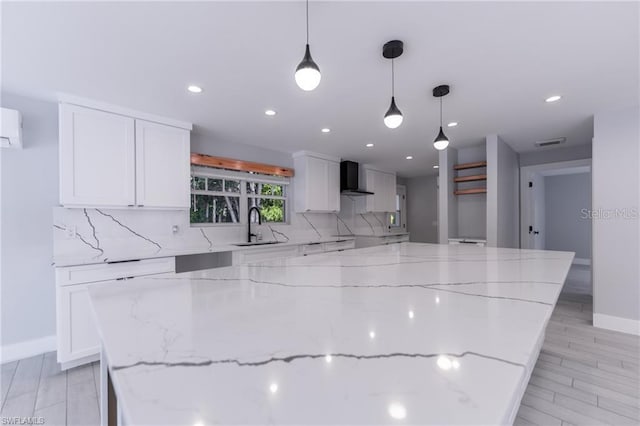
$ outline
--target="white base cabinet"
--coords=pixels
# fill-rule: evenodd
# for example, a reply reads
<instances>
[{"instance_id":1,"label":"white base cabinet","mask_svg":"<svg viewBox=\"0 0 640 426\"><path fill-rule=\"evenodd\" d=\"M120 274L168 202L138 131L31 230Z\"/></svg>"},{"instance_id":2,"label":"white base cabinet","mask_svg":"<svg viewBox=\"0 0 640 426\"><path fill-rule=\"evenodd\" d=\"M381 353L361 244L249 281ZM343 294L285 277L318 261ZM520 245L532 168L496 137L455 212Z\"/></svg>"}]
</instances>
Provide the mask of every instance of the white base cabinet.
<instances>
[{"instance_id":1,"label":"white base cabinet","mask_svg":"<svg viewBox=\"0 0 640 426\"><path fill-rule=\"evenodd\" d=\"M325 242L315 242L297 245L291 244L277 246L259 247L243 250L234 251L232 256L233 258L232 265L241 265L255 262L259 262L273 259L294 257L329 252L341 251L355 248L355 239L340 240Z\"/></svg>"},{"instance_id":2,"label":"white base cabinet","mask_svg":"<svg viewBox=\"0 0 640 426\"><path fill-rule=\"evenodd\" d=\"M117 112L64 102L59 104L59 154L60 176L60 204L67 207L110 207L114 208L143 207L188 209L190 197L190 123L178 128L174 123L169 124L141 119L135 115L129 116Z\"/></svg>"},{"instance_id":3,"label":"white base cabinet","mask_svg":"<svg viewBox=\"0 0 640 426\"><path fill-rule=\"evenodd\" d=\"M175 268L175 258L170 257L109 264L98 264L56 268L56 318L57 340L57 359L63 370L90 362L98 359L100 350L98 333L95 324L89 298L89 287L97 284L106 285L118 283L141 276L152 275L174 272Z\"/></svg>"},{"instance_id":4,"label":"white base cabinet","mask_svg":"<svg viewBox=\"0 0 640 426\"><path fill-rule=\"evenodd\" d=\"M409 234L388 234L381 236L360 236L356 237L355 244L355 248L362 248L383 245L387 245L400 243L405 242L409 242Z\"/></svg>"}]
</instances>

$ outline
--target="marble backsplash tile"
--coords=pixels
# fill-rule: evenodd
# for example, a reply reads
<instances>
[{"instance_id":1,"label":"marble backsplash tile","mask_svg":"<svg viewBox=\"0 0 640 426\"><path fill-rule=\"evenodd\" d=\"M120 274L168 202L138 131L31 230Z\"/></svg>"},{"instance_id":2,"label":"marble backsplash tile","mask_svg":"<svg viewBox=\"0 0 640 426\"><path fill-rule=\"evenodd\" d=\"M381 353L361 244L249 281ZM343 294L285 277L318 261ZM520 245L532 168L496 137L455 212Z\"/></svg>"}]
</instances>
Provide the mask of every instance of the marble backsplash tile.
<instances>
[{"instance_id":1,"label":"marble backsplash tile","mask_svg":"<svg viewBox=\"0 0 640 426\"><path fill-rule=\"evenodd\" d=\"M190 226L188 211L162 210L146 210L79 208L68 208L56 207L53 212L53 230L54 236L53 261L60 259L81 259L94 258L98 261L106 261L111 258L146 256L158 253L210 251L214 246L246 241L246 225ZM292 213L289 224L274 224L252 225L252 231L261 233L264 240L289 241L315 241L339 235L381 235L389 233L386 213L356 213L356 200L343 196L341 213Z\"/></svg>"}]
</instances>

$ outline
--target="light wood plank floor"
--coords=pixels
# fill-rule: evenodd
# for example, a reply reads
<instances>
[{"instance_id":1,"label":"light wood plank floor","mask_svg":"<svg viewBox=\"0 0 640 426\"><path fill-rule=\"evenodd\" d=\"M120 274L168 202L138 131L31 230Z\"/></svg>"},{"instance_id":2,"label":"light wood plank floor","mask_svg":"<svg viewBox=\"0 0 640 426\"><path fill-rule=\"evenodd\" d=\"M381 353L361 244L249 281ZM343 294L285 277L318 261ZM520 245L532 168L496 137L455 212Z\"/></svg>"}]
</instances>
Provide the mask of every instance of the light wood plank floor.
<instances>
[{"instance_id":1,"label":"light wood plank floor","mask_svg":"<svg viewBox=\"0 0 640 426\"><path fill-rule=\"evenodd\" d=\"M591 324L592 309L591 296L563 294L552 316L541 353L525 394L515 422L516 425L607 425L640 424L640 379L639 366L640 337L593 328ZM56 362L55 352L1 365L0 373L1 391L1 416L43 416L46 425L99 425L99 364L95 363L61 372Z\"/></svg>"}]
</instances>

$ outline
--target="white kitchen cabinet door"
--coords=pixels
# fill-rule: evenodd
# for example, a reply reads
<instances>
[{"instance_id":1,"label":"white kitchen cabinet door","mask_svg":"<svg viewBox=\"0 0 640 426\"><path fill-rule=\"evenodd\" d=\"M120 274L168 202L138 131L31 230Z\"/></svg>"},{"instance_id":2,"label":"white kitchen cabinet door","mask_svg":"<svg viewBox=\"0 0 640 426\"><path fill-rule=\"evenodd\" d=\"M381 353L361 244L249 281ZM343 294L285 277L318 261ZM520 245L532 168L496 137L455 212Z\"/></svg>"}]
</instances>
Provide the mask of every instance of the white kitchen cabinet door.
<instances>
[{"instance_id":1,"label":"white kitchen cabinet door","mask_svg":"<svg viewBox=\"0 0 640 426\"><path fill-rule=\"evenodd\" d=\"M340 210L340 169L339 162L326 158L320 155L316 156L303 153L294 155L294 165L296 172L294 179L294 203L296 212L336 212Z\"/></svg>"},{"instance_id":2,"label":"white kitchen cabinet door","mask_svg":"<svg viewBox=\"0 0 640 426\"><path fill-rule=\"evenodd\" d=\"M136 205L142 207L180 208L188 209L190 200L190 134L188 130L141 120L136 120L135 124L136 134Z\"/></svg>"},{"instance_id":3,"label":"white kitchen cabinet door","mask_svg":"<svg viewBox=\"0 0 640 426\"><path fill-rule=\"evenodd\" d=\"M99 337L92 314L88 291L90 284L77 284L57 287L57 358L59 363L63 364L63 368L67 368L67 364L91 356L97 357L100 349Z\"/></svg>"},{"instance_id":4,"label":"white kitchen cabinet door","mask_svg":"<svg viewBox=\"0 0 640 426\"><path fill-rule=\"evenodd\" d=\"M367 195L364 204L364 212L392 212L396 210L395 200L396 192L396 178L395 174L364 167L362 172L360 178L365 185L366 190L375 193L372 195Z\"/></svg>"},{"instance_id":5,"label":"white kitchen cabinet door","mask_svg":"<svg viewBox=\"0 0 640 426\"><path fill-rule=\"evenodd\" d=\"M65 206L83 205L100 206L127 206L135 204L135 151L134 118L64 103L59 106L59 134L60 196L60 203Z\"/></svg>"},{"instance_id":6,"label":"white kitchen cabinet door","mask_svg":"<svg viewBox=\"0 0 640 426\"><path fill-rule=\"evenodd\" d=\"M396 196L397 192L396 177L394 174L388 173L384 173L384 189L385 187L383 204L384 208L383 211L388 212L396 212Z\"/></svg>"},{"instance_id":7,"label":"white kitchen cabinet door","mask_svg":"<svg viewBox=\"0 0 640 426\"><path fill-rule=\"evenodd\" d=\"M340 211L340 164L336 162L331 161L327 161L327 186L328 208L329 211L336 212Z\"/></svg>"}]
</instances>

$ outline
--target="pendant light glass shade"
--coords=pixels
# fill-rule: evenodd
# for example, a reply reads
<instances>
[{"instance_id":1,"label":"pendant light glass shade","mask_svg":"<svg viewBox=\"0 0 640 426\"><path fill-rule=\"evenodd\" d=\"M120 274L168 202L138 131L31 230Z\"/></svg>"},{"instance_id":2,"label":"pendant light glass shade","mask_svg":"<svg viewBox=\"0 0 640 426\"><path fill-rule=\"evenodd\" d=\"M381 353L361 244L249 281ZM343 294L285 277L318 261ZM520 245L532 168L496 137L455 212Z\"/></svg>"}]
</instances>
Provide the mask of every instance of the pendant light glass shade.
<instances>
[{"instance_id":1,"label":"pendant light glass shade","mask_svg":"<svg viewBox=\"0 0 640 426\"><path fill-rule=\"evenodd\" d=\"M403 115L396 105L394 96L392 97L391 104L384 117L384 124L389 128L394 129L398 127L402 124L403 119Z\"/></svg>"},{"instance_id":2,"label":"pendant light glass shade","mask_svg":"<svg viewBox=\"0 0 640 426\"><path fill-rule=\"evenodd\" d=\"M306 44L305 56L296 69L295 76L296 83L303 91L311 91L318 87L321 79L321 74L318 65L313 60L310 53L309 44Z\"/></svg>"},{"instance_id":3,"label":"pendant light glass shade","mask_svg":"<svg viewBox=\"0 0 640 426\"><path fill-rule=\"evenodd\" d=\"M438 135L434 142L434 147L438 150L443 150L447 148L449 144L449 141L443 131L442 126L440 126L439 134Z\"/></svg>"}]
</instances>

